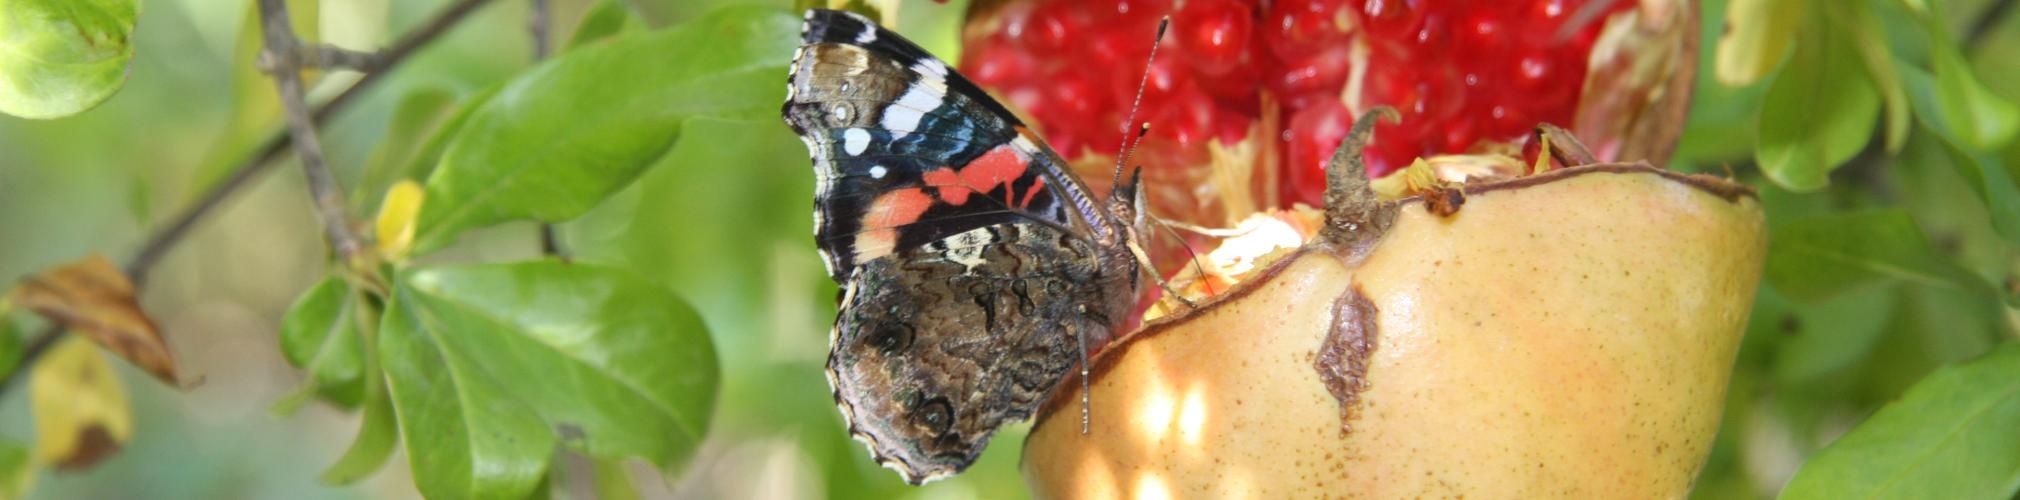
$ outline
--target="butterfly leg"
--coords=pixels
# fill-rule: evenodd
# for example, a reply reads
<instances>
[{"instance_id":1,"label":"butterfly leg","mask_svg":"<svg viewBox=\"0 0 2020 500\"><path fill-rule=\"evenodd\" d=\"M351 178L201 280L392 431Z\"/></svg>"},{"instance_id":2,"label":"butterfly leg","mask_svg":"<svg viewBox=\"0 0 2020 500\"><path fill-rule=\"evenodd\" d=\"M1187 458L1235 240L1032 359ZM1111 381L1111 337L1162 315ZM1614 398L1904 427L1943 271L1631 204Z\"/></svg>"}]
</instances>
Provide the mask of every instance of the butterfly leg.
<instances>
[{"instance_id":1,"label":"butterfly leg","mask_svg":"<svg viewBox=\"0 0 2020 500\"><path fill-rule=\"evenodd\" d=\"M1079 370L1081 390L1081 433L1085 435L1089 434L1091 423L1091 392L1089 380L1090 373L1086 334L1084 328L1075 328L1075 335L1078 342L1080 359Z\"/></svg>"},{"instance_id":2,"label":"butterfly leg","mask_svg":"<svg viewBox=\"0 0 2020 500\"><path fill-rule=\"evenodd\" d=\"M1176 300L1190 308L1197 308L1196 304L1188 299L1181 293L1170 285L1157 270L1146 251L1138 242L1142 240L1133 229L1129 231L1132 236L1127 244L1131 254L1137 260L1139 267L1149 274L1157 285L1164 291L1166 295Z\"/></svg>"}]
</instances>

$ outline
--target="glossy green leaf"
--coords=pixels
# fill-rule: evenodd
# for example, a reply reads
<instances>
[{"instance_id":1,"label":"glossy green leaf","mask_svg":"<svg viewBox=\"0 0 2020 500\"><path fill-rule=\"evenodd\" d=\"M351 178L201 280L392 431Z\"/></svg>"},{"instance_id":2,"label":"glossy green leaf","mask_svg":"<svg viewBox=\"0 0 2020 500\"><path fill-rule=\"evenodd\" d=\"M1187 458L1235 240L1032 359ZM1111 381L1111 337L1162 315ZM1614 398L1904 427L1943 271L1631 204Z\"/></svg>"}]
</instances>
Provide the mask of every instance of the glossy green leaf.
<instances>
[{"instance_id":1,"label":"glossy green leaf","mask_svg":"<svg viewBox=\"0 0 2020 500\"><path fill-rule=\"evenodd\" d=\"M1852 28L1853 40L1872 81L1882 98L1885 112L1885 145L1888 152L1898 152L1905 143L1913 117L1908 97L1895 66L1896 62L1887 43L1885 30L1874 11L1871 3L1863 1L1826 2L1826 6L1835 15L1832 19Z\"/></svg>"},{"instance_id":2,"label":"glossy green leaf","mask_svg":"<svg viewBox=\"0 0 2020 500\"><path fill-rule=\"evenodd\" d=\"M138 0L8 0L0 3L0 112L32 119L60 118L85 111L105 101L123 85L133 53L132 36L138 14Z\"/></svg>"},{"instance_id":3,"label":"glossy green leaf","mask_svg":"<svg viewBox=\"0 0 2020 500\"><path fill-rule=\"evenodd\" d=\"M646 27L643 19L625 2L618 0L603 0L594 5L584 16L564 46L564 53L590 44L611 39L627 33L641 31Z\"/></svg>"},{"instance_id":4,"label":"glossy green leaf","mask_svg":"<svg viewBox=\"0 0 2020 500\"><path fill-rule=\"evenodd\" d=\"M417 489L429 498L521 498L542 482L555 440L552 433L531 409L508 395L504 384L512 382L493 378L465 354L454 351L448 341L450 337L483 335L487 332L445 331L429 309L415 304L414 294L402 288L388 306L379 331L379 351L400 434L405 438L408 458Z\"/></svg>"},{"instance_id":5,"label":"glossy green leaf","mask_svg":"<svg viewBox=\"0 0 2020 500\"><path fill-rule=\"evenodd\" d=\"M1868 354L1887 328L1897 299L1894 287L1867 287L1838 295L1827 301L1812 305L1794 305L1774 333L1779 341L1772 366L1777 379L1786 384L1812 382L1856 364Z\"/></svg>"},{"instance_id":6,"label":"glossy green leaf","mask_svg":"<svg viewBox=\"0 0 2020 500\"><path fill-rule=\"evenodd\" d=\"M1878 210L1835 213L1787 222L1771 229L1766 281L1779 291L1791 297L1810 302L1823 301L1859 287L1894 281L1930 286L1951 287L1977 292L1991 292L1989 283L1952 263L1934 249L1908 214L1898 210Z\"/></svg>"},{"instance_id":7,"label":"glossy green leaf","mask_svg":"<svg viewBox=\"0 0 2020 500\"><path fill-rule=\"evenodd\" d=\"M188 188L192 197L204 192L256 152L252 149L262 141L281 134L281 105L275 83L259 70L256 60L264 44L256 2L247 1L237 35L231 63L232 111L228 123L210 148ZM307 42L319 41L320 2L316 0L286 0L290 19L297 36ZM312 84L320 72L309 72L304 75L306 84Z\"/></svg>"},{"instance_id":8,"label":"glossy green leaf","mask_svg":"<svg viewBox=\"0 0 2020 500\"><path fill-rule=\"evenodd\" d=\"M1967 145L1968 141L1959 135L1953 121L1944 119L1945 113L1938 102L1941 94L1940 83L1927 73L1912 69L1903 71L1904 82L1914 100L1917 115L1924 128L1937 138L1950 158L1952 165L1984 203L1993 228L2008 245L2020 246L2020 179L2014 178L2014 172L2020 171L2001 157Z\"/></svg>"},{"instance_id":9,"label":"glossy green leaf","mask_svg":"<svg viewBox=\"0 0 2020 500\"><path fill-rule=\"evenodd\" d=\"M285 400L277 409L285 413L313 394L344 408L356 407L363 397L366 359L356 316L358 294L340 277L330 276L304 293L290 308L284 317L280 335L280 345L283 356L294 366L308 372L308 378L298 397Z\"/></svg>"},{"instance_id":10,"label":"glossy green leaf","mask_svg":"<svg viewBox=\"0 0 2020 500\"><path fill-rule=\"evenodd\" d=\"M424 161L430 165L439 158L440 148L430 151L428 147L445 124L458 117L457 96L450 90L439 87L425 87L408 92L396 105L385 133L365 162L363 177L356 189L357 194L351 197L354 211L364 213L378 206L387 189L401 179L418 181L425 179L425 174L417 176L414 171ZM432 152L433 158L426 157Z\"/></svg>"},{"instance_id":11,"label":"glossy green leaf","mask_svg":"<svg viewBox=\"0 0 2020 500\"><path fill-rule=\"evenodd\" d=\"M1938 104L1948 129L1965 144L1978 149L1995 149L2011 141L2020 130L2020 108L1994 94L1979 82L1959 49L1941 30L1947 29L1939 22L1926 22L1932 31L1931 57L1936 87Z\"/></svg>"},{"instance_id":12,"label":"glossy green leaf","mask_svg":"<svg viewBox=\"0 0 2020 500\"><path fill-rule=\"evenodd\" d=\"M713 406L718 374L714 352L706 330L693 310L673 293L614 269L555 261L536 261L519 263L421 269L407 274L402 286L445 333L452 348L486 368L486 372L511 383L506 389L540 413L568 445L599 458L642 457L666 467L678 463L699 444Z\"/></svg>"},{"instance_id":13,"label":"glossy green leaf","mask_svg":"<svg viewBox=\"0 0 2020 500\"><path fill-rule=\"evenodd\" d=\"M1827 174L1848 160L1867 144L1878 116L1880 99L1856 50L1839 30L1818 27L1809 31L1797 46L1788 64L1770 86L1760 111L1759 136L1754 155L1763 172L1776 183L1795 191L1815 191L1828 184Z\"/></svg>"},{"instance_id":14,"label":"glossy green leaf","mask_svg":"<svg viewBox=\"0 0 2020 500\"><path fill-rule=\"evenodd\" d=\"M735 7L718 10L671 29L575 50L547 62L507 83L493 99L476 111L450 143L439 167L427 181L427 195L416 233L416 253L445 246L467 229L515 220L559 222L577 217L626 185L671 146L686 123L697 118L775 120L784 87L779 82L795 45L799 17L779 9Z\"/></svg>"},{"instance_id":15,"label":"glossy green leaf","mask_svg":"<svg viewBox=\"0 0 2020 500\"><path fill-rule=\"evenodd\" d=\"M359 430L350 446L338 460L321 474L319 479L325 483L340 485L356 482L381 468L392 454L399 439L396 417L378 352L378 324L369 321L359 322L359 330L368 354L365 358L364 402ZM372 316L374 306L359 302L357 315Z\"/></svg>"},{"instance_id":16,"label":"glossy green leaf","mask_svg":"<svg viewBox=\"0 0 2020 500\"><path fill-rule=\"evenodd\" d=\"M2010 498L2020 486L2020 408L2020 343L2008 343L1989 355L1967 363L1940 369L1807 461L1780 496L1785 499L1896 498Z\"/></svg>"},{"instance_id":17,"label":"glossy green leaf","mask_svg":"<svg viewBox=\"0 0 2020 500\"><path fill-rule=\"evenodd\" d=\"M1729 86L1743 86L1751 84L1770 74L1781 62L1805 20L1803 2L1786 0L1733 0L1727 4L1724 19L1726 28L1718 40L1715 51L1714 74L1719 82Z\"/></svg>"},{"instance_id":18,"label":"glossy green leaf","mask_svg":"<svg viewBox=\"0 0 2020 500\"><path fill-rule=\"evenodd\" d=\"M598 459L641 457L669 470L683 463L700 443L713 410L719 375L714 350L700 318L685 302L661 287L637 279L631 273L584 264L536 261L517 263L416 269L402 275L396 300L402 325L381 331L381 348L410 452L418 459L437 443L414 442L416 433L443 433L444 422L408 422L412 405L475 407L473 402L445 405L441 396L424 399L407 398L417 378L444 379L461 392L480 392L497 422L514 426L509 432L470 433L472 442L511 437L518 443L537 441L547 451L555 440ZM395 358L414 359L409 352L396 357L394 351L431 351L446 365L396 367ZM468 479L468 471L417 471L417 478L435 472Z\"/></svg>"},{"instance_id":19,"label":"glossy green leaf","mask_svg":"<svg viewBox=\"0 0 2020 500\"><path fill-rule=\"evenodd\" d=\"M24 444L8 439L0 439L0 498L9 499L18 499L25 498L35 482L35 463L31 458L29 448Z\"/></svg>"}]
</instances>

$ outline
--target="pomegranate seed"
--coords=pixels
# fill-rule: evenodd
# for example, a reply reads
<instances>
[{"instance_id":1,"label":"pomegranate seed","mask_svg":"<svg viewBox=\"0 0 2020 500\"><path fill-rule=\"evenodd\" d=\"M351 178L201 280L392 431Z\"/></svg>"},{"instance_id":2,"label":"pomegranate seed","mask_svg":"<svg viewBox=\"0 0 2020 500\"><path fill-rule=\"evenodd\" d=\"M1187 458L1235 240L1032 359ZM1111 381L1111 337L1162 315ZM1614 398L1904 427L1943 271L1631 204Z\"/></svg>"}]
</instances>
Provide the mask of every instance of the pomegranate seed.
<instances>
[{"instance_id":1,"label":"pomegranate seed","mask_svg":"<svg viewBox=\"0 0 2020 500\"><path fill-rule=\"evenodd\" d=\"M1187 3L1174 20L1181 35L1177 41L1185 51L1184 58L1200 71L1210 75L1225 75L1246 60L1253 20L1249 8L1233 0L1194 0Z\"/></svg>"}]
</instances>

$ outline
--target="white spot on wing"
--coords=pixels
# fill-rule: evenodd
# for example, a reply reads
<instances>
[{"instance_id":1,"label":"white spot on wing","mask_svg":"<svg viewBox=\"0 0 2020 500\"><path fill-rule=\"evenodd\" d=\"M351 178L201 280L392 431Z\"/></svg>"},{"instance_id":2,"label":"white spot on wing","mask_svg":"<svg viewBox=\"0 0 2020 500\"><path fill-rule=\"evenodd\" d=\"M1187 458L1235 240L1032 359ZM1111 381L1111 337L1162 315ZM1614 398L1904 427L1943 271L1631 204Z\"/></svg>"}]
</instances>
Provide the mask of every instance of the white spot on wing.
<instances>
[{"instance_id":1,"label":"white spot on wing","mask_svg":"<svg viewBox=\"0 0 2020 500\"><path fill-rule=\"evenodd\" d=\"M849 116L849 107L845 104L837 104L834 108L833 112L836 117L841 120L848 120Z\"/></svg>"},{"instance_id":2,"label":"white spot on wing","mask_svg":"<svg viewBox=\"0 0 2020 500\"><path fill-rule=\"evenodd\" d=\"M845 130L843 134L844 142L844 152L852 156L862 154L868 147L871 137L868 131L860 128L851 128Z\"/></svg>"},{"instance_id":3,"label":"white spot on wing","mask_svg":"<svg viewBox=\"0 0 2020 500\"><path fill-rule=\"evenodd\" d=\"M874 42L877 38L876 29L872 26L866 26L865 28L858 36L855 40L856 43L866 45Z\"/></svg>"},{"instance_id":4,"label":"white spot on wing","mask_svg":"<svg viewBox=\"0 0 2020 500\"><path fill-rule=\"evenodd\" d=\"M881 165L873 165L868 172L873 179L883 179L887 174L887 168Z\"/></svg>"},{"instance_id":5,"label":"white spot on wing","mask_svg":"<svg viewBox=\"0 0 2020 500\"><path fill-rule=\"evenodd\" d=\"M971 230L948 237L939 242L944 250L943 255L948 261L960 264L971 269L987 262L981 254L987 247L997 241L997 234L985 227Z\"/></svg>"},{"instance_id":6,"label":"white spot on wing","mask_svg":"<svg viewBox=\"0 0 2020 500\"><path fill-rule=\"evenodd\" d=\"M882 117L882 126L890 131L894 138L902 138L917 129L925 113L938 108L942 101L942 96L923 86L913 85L895 103L885 108Z\"/></svg>"}]
</instances>

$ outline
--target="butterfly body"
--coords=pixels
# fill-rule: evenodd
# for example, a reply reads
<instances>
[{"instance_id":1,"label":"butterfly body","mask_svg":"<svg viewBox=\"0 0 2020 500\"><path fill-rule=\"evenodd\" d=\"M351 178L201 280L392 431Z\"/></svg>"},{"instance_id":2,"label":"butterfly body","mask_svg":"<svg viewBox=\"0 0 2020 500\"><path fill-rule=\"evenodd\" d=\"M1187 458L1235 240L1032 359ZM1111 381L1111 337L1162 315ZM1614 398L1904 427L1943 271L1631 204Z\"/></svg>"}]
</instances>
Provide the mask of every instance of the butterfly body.
<instances>
[{"instance_id":1,"label":"butterfly body","mask_svg":"<svg viewBox=\"0 0 2020 500\"><path fill-rule=\"evenodd\" d=\"M1139 266L1128 245L1135 213L1129 193L1098 201L1048 146L987 94L923 50L861 16L839 11L809 10L782 114L810 149L816 173L815 212L817 246L842 291L827 368L837 404L855 437L867 443L876 459L914 484L959 472L974 461L999 426L1028 418L1062 378L1085 360L1086 347L1103 343L1121 327L1137 296Z\"/></svg>"}]
</instances>

